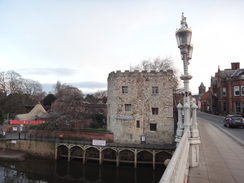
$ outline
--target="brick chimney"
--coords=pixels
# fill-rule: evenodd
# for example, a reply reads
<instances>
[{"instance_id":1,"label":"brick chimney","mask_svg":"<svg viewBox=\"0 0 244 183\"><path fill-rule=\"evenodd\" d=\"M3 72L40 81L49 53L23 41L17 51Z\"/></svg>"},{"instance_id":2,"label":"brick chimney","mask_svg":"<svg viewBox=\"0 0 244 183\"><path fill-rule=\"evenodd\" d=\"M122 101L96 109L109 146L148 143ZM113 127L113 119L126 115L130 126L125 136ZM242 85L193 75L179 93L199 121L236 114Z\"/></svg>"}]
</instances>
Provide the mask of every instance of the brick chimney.
<instances>
[{"instance_id":1,"label":"brick chimney","mask_svg":"<svg viewBox=\"0 0 244 183\"><path fill-rule=\"evenodd\" d=\"M231 64L231 68L232 70L236 70L240 68L240 63L238 62L232 62Z\"/></svg>"}]
</instances>

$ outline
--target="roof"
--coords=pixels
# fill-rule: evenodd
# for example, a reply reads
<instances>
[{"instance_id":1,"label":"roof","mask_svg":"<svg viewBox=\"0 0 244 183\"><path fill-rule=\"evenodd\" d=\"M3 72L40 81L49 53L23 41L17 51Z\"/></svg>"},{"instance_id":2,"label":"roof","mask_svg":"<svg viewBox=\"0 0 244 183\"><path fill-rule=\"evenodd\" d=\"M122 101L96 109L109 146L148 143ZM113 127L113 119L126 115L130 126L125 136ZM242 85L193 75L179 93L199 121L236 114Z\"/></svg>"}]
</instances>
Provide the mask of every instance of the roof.
<instances>
[{"instance_id":1,"label":"roof","mask_svg":"<svg viewBox=\"0 0 244 183\"><path fill-rule=\"evenodd\" d=\"M41 119L39 118L44 119L50 117L50 116L40 103L38 103L29 113L25 114L20 114L16 115L15 119L18 120L32 120Z\"/></svg>"},{"instance_id":2,"label":"roof","mask_svg":"<svg viewBox=\"0 0 244 183\"><path fill-rule=\"evenodd\" d=\"M244 74L244 69L237 69L231 76L231 78L235 77L239 77L239 75Z\"/></svg>"}]
</instances>

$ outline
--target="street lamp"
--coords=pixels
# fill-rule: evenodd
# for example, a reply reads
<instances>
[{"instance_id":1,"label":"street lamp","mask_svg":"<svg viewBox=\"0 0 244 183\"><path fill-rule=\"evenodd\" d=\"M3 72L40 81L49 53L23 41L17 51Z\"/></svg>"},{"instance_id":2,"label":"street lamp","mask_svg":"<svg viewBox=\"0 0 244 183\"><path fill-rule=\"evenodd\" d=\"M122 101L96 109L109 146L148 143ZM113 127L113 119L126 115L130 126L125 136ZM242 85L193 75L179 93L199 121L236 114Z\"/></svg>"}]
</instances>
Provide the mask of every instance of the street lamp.
<instances>
[{"instance_id":1,"label":"street lamp","mask_svg":"<svg viewBox=\"0 0 244 183\"><path fill-rule=\"evenodd\" d=\"M192 57L193 47L191 44L191 40L192 32L190 28L189 29L186 20L186 18L182 12L181 28L176 31L176 36L178 47L180 50L181 54L181 58L183 61L184 71L184 75L180 76L181 80L183 80L184 84L184 105L179 104L177 105L178 111L178 119L177 135L176 142L179 142L182 136L182 132L187 133L190 146L189 147L189 165L190 167L194 167L199 166L199 149L200 139L198 130L197 125L197 117L196 113L197 107L195 103L190 104L189 97L190 92L189 91L189 81L192 77L193 76L189 75L188 70L189 61ZM184 125L183 127L182 120L182 107L184 111Z\"/></svg>"},{"instance_id":2,"label":"street lamp","mask_svg":"<svg viewBox=\"0 0 244 183\"><path fill-rule=\"evenodd\" d=\"M181 28L176 31L176 37L177 43L181 53L181 59L183 60L184 72L184 76L183 74L180 78L184 81L184 104L187 103L189 104L189 93L190 95L189 88L189 81L192 77L193 76L189 75L188 70L189 61L192 57L193 47L191 44L191 41L192 31L188 26L186 20L186 16L185 18L183 13L182 12Z\"/></svg>"},{"instance_id":3,"label":"street lamp","mask_svg":"<svg viewBox=\"0 0 244 183\"><path fill-rule=\"evenodd\" d=\"M178 47L180 50L181 55L181 59L183 60L184 73L185 74L180 77L184 84L184 102L183 106L184 114L184 128L182 123L181 121L179 124L179 128L178 126L179 135L183 129L183 127L187 132L189 137L190 135L190 109L191 107L189 99L190 92L189 91L189 81L192 77L193 76L189 75L188 70L189 61L192 57L193 47L191 44L191 41L192 31L188 26L186 20L186 16L185 18L183 13L182 12L181 27L181 28L176 31L176 38L178 46Z\"/></svg>"}]
</instances>

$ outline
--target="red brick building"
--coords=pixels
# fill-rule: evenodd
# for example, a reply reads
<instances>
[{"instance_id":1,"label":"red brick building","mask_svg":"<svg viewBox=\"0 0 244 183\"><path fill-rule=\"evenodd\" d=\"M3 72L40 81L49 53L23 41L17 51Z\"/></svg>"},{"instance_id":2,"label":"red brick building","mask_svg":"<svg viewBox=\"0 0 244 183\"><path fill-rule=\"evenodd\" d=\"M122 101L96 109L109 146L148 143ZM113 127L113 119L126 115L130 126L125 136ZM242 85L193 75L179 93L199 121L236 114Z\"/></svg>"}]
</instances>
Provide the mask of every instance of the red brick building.
<instances>
[{"instance_id":1,"label":"red brick building","mask_svg":"<svg viewBox=\"0 0 244 183\"><path fill-rule=\"evenodd\" d=\"M209 109L211 113L219 114L223 115L230 114L240 114L244 115L244 69L240 69L240 63L238 62L233 62L235 63L231 63L231 69L220 70L220 68L219 67L217 72L216 72L214 77L211 77L211 85L208 92L209 92Z\"/></svg>"}]
</instances>

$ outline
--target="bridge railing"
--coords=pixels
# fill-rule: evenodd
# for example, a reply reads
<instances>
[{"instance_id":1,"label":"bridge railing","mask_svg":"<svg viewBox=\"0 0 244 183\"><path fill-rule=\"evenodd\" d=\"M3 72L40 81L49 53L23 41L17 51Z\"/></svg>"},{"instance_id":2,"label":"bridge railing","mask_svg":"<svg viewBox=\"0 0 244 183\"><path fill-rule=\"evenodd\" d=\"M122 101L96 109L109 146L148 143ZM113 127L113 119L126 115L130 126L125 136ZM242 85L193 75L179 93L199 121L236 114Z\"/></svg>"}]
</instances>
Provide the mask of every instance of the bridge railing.
<instances>
[{"instance_id":1,"label":"bridge railing","mask_svg":"<svg viewBox=\"0 0 244 183\"><path fill-rule=\"evenodd\" d=\"M182 137L180 142L177 147L162 177L159 183L176 183L185 182L186 179L187 181L187 176L189 168L188 156L189 154L189 148L188 133L189 132L185 131Z\"/></svg>"},{"instance_id":2,"label":"bridge railing","mask_svg":"<svg viewBox=\"0 0 244 183\"><path fill-rule=\"evenodd\" d=\"M197 107L194 103L189 104L185 103L183 107L180 103L177 105L178 111L178 121L177 126L176 137L175 141L176 141L178 145L175 152L172 157L159 183L183 183L187 182L187 178L189 169L189 167L194 167L199 166L199 149L200 139L197 124L197 117L196 113Z\"/></svg>"}]
</instances>

